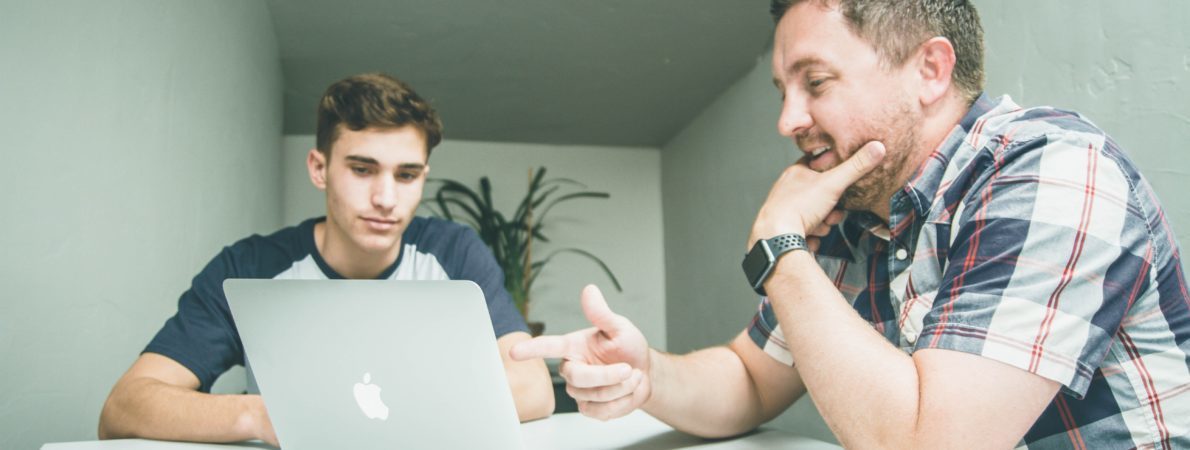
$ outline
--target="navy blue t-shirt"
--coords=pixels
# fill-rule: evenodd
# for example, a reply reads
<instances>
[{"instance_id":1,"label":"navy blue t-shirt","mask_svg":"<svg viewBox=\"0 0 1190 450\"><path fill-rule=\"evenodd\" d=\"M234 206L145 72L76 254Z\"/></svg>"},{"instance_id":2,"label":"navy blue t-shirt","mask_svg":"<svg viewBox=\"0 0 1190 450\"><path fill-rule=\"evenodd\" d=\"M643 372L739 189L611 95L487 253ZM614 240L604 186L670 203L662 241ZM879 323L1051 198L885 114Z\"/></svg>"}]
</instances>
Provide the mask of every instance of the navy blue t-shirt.
<instances>
[{"instance_id":1,"label":"navy blue t-shirt","mask_svg":"<svg viewBox=\"0 0 1190 450\"><path fill-rule=\"evenodd\" d=\"M233 366L245 364L243 348L222 289L223 280L231 278L277 279L344 279L321 258L314 241L314 226L326 218L313 218L280 230L268 236L253 235L225 248L193 279L191 288L180 296L177 313L169 319L144 350L169 357L191 370L200 380L200 391L208 392L217 377ZM493 328L497 338L511 332L527 330L527 326L503 285L504 277L490 250L470 227L439 219L415 217L403 234L399 257L377 279L404 280L470 280L479 285L485 296Z\"/></svg>"}]
</instances>

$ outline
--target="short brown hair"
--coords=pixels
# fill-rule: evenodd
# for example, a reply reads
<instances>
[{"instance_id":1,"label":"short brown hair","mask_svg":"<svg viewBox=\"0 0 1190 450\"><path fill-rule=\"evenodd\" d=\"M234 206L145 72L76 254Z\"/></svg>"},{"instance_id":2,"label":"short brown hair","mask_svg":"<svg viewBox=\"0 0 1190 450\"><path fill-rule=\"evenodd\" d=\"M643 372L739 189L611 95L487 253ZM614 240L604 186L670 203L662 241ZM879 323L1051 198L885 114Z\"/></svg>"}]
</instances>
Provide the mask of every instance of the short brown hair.
<instances>
[{"instance_id":1,"label":"short brown hair","mask_svg":"<svg viewBox=\"0 0 1190 450\"><path fill-rule=\"evenodd\" d=\"M370 127L393 128L410 125L421 131L426 142L426 153L428 157L432 149L441 142L442 134L442 123L434 109L405 83L389 75L381 73L367 73L346 78L328 86L319 103L317 113L316 148L325 155L330 155L332 145L338 137L340 124L353 131L358 131Z\"/></svg>"},{"instance_id":2,"label":"short brown hair","mask_svg":"<svg viewBox=\"0 0 1190 450\"><path fill-rule=\"evenodd\" d=\"M984 80L983 56L984 52L983 32L978 13L969 0L812 0L824 6L837 5L855 35L874 46L882 61L890 67L900 67L922 42L937 36L948 38L955 50L957 62L951 78L968 102L973 102L983 90ZM777 23L790 8L807 0L772 0L770 11Z\"/></svg>"}]
</instances>

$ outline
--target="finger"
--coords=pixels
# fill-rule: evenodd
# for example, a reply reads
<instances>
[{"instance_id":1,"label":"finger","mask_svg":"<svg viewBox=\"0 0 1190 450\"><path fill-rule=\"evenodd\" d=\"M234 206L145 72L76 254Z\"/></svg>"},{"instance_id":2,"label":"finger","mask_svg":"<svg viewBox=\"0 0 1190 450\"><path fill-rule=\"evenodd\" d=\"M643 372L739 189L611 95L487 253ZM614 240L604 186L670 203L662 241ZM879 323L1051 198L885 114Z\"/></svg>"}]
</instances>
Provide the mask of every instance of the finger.
<instances>
[{"instance_id":1,"label":"finger","mask_svg":"<svg viewBox=\"0 0 1190 450\"><path fill-rule=\"evenodd\" d=\"M834 210L828 214L824 220L825 224L832 226L842 222L846 217L846 212L842 210Z\"/></svg>"},{"instance_id":2,"label":"finger","mask_svg":"<svg viewBox=\"0 0 1190 450\"><path fill-rule=\"evenodd\" d=\"M877 167L884 157L886 152L885 146L880 141L870 141L863 146L842 164L826 172L828 178L841 190L853 184L865 175Z\"/></svg>"},{"instance_id":3,"label":"finger","mask_svg":"<svg viewBox=\"0 0 1190 450\"><path fill-rule=\"evenodd\" d=\"M832 227L826 224L821 224L816 227L807 234L807 237L813 236L822 237L826 236L830 231Z\"/></svg>"},{"instance_id":4,"label":"finger","mask_svg":"<svg viewBox=\"0 0 1190 450\"><path fill-rule=\"evenodd\" d=\"M540 336L529 340L521 342L513 346L509 351L509 356L514 360L521 361L542 358L560 358L571 356L569 350L570 346L569 341L565 336Z\"/></svg>"},{"instance_id":5,"label":"finger","mask_svg":"<svg viewBox=\"0 0 1190 450\"><path fill-rule=\"evenodd\" d=\"M584 402L579 402L579 409L582 414L603 421L621 417L626 415L634 410L633 405L634 396L627 396L608 402L594 402L590 401Z\"/></svg>"},{"instance_id":6,"label":"finger","mask_svg":"<svg viewBox=\"0 0 1190 450\"><path fill-rule=\"evenodd\" d=\"M625 328L627 320L611 311L604 298L600 290L594 285L587 285L583 290L581 296L581 303L583 311L589 322L601 331L610 336L614 336L621 330Z\"/></svg>"},{"instance_id":7,"label":"finger","mask_svg":"<svg viewBox=\"0 0 1190 450\"><path fill-rule=\"evenodd\" d=\"M574 399L579 400L597 402L608 402L626 396L632 395L635 390L639 385L643 377L643 373L639 370L633 370L631 376L619 384L594 388L581 388L571 384L567 384L566 389L567 393Z\"/></svg>"},{"instance_id":8,"label":"finger","mask_svg":"<svg viewBox=\"0 0 1190 450\"><path fill-rule=\"evenodd\" d=\"M806 238L807 247L811 253L816 253L820 245L820 238L812 236Z\"/></svg>"},{"instance_id":9,"label":"finger","mask_svg":"<svg viewBox=\"0 0 1190 450\"><path fill-rule=\"evenodd\" d=\"M632 367L625 363L619 363L608 365L594 365L572 360L564 363L559 369L559 375L563 377L569 385L579 388L593 388L609 386L619 384L630 378L633 372Z\"/></svg>"}]
</instances>

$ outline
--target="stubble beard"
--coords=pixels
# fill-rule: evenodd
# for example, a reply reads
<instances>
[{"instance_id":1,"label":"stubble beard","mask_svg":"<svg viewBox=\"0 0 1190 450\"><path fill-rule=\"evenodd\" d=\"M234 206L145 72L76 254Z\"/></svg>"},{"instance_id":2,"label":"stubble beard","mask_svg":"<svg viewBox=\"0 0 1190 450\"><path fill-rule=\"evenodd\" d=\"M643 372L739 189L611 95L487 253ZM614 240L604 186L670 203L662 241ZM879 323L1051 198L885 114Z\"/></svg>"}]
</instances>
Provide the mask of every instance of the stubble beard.
<instances>
[{"instance_id":1,"label":"stubble beard","mask_svg":"<svg viewBox=\"0 0 1190 450\"><path fill-rule=\"evenodd\" d=\"M900 179L909 158L917 144L917 131L919 119L906 104L896 108L890 109L879 123L874 124L865 134L870 136L874 135L894 133L899 136L892 141L884 141L886 148L885 156L881 164L847 188L839 200L845 210L860 211L876 211L885 207L901 183ZM852 144L849 155L854 155L868 140Z\"/></svg>"}]
</instances>

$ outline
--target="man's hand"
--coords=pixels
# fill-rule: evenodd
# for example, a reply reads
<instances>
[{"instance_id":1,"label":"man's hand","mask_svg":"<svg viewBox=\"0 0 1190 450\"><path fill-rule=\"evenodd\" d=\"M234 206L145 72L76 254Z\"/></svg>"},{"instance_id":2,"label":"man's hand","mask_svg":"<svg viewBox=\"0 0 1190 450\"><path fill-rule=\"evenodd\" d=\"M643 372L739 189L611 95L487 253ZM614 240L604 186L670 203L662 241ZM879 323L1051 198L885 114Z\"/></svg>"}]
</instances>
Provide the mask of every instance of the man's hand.
<instances>
[{"instance_id":1,"label":"man's hand","mask_svg":"<svg viewBox=\"0 0 1190 450\"><path fill-rule=\"evenodd\" d=\"M885 155L885 146L876 140L864 145L842 164L821 173L812 170L805 159L787 168L773 186L754 223L747 247L751 248L757 239L767 239L781 234L792 233L814 236L825 235L823 226L828 227L842 220L842 216L836 208L845 190L866 174L877 167ZM812 246L817 247L816 241Z\"/></svg>"},{"instance_id":2,"label":"man's hand","mask_svg":"<svg viewBox=\"0 0 1190 450\"><path fill-rule=\"evenodd\" d=\"M559 336L542 336L513 346L509 355L516 360L540 358L562 358L563 362L559 369L560 375L567 381L567 393L576 399L580 411L585 415L604 420L621 417L640 407L650 397L651 387L648 377L650 350L642 333L627 319L611 311L598 288L589 284L582 292L581 302L584 313L594 327Z\"/></svg>"}]
</instances>

